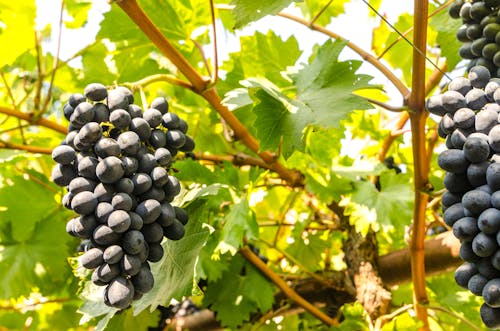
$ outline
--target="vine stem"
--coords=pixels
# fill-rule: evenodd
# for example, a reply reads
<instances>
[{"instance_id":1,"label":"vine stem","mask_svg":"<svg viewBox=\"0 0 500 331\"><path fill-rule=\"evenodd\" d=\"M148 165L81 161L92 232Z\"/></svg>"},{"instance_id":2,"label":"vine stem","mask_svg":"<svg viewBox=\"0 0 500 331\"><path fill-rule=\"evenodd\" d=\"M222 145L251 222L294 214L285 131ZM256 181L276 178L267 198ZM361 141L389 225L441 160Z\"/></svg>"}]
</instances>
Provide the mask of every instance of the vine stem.
<instances>
[{"instance_id":1,"label":"vine stem","mask_svg":"<svg viewBox=\"0 0 500 331\"><path fill-rule=\"evenodd\" d=\"M285 295L307 311L320 320L324 323L331 326L338 326L339 323L324 313L308 301L302 297L289 286L286 283L283 279L282 279L267 266L264 262L260 260L258 256L251 251L248 247L244 247L239 251L242 256L252 264L261 272L275 284Z\"/></svg>"},{"instance_id":2,"label":"vine stem","mask_svg":"<svg viewBox=\"0 0 500 331\"><path fill-rule=\"evenodd\" d=\"M28 145L17 144L1 141L0 142L0 148L9 149L23 150L29 152L34 153L47 154L51 154L52 152L52 148L43 147Z\"/></svg>"},{"instance_id":3,"label":"vine stem","mask_svg":"<svg viewBox=\"0 0 500 331\"><path fill-rule=\"evenodd\" d=\"M425 229L425 217L428 200L426 189L428 185L428 174L429 166L428 155L426 151L425 122L428 115L424 108L425 104L425 55L427 43L428 0L415 0L414 5L414 26L412 78L412 91L408 100L408 107L414 111L409 114L412 133L412 144L414 168L414 182L415 200L413 215L413 224L410 242L411 269L413 286L413 299L417 317L424 325L418 330L425 331L429 330L428 312L426 306L428 299L426 291L425 274L424 243L426 234Z\"/></svg>"},{"instance_id":4,"label":"vine stem","mask_svg":"<svg viewBox=\"0 0 500 331\"><path fill-rule=\"evenodd\" d=\"M288 169L277 160L277 156L269 151L260 151L259 143L249 132L246 128L230 110L226 106L222 104L222 100L213 84L209 80L202 77L180 52L175 48L150 19L140 6L136 0L124 0L116 2L120 7L129 17L158 48L177 68L191 83L194 91L208 101L212 106L233 130L236 137L249 148L256 153L284 180L290 185L295 187L299 186L303 186L303 175L298 171Z\"/></svg>"},{"instance_id":5,"label":"vine stem","mask_svg":"<svg viewBox=\"0 0 500 331\"><path fill-rule=\"evenodd\" d=\"M32 115L25 113L12 109L6 107L0 106L0 113L15 117L29 122L34 125L42 126L64 134L67 134L68 131L67 128L53 121L43 118L34 121Z\"/></svg>"}]
</instances>

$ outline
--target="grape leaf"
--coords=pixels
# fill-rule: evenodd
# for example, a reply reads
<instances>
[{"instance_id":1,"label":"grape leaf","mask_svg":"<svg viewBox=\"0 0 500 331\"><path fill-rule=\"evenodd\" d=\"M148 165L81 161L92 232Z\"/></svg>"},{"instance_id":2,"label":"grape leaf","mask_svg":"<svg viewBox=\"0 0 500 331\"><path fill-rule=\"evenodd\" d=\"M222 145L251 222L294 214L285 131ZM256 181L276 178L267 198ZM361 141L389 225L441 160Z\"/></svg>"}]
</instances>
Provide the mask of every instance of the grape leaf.
<instances>
[{"instance_id":1,"label":"grape leaf","mask_svg":"<svg viewBox=\"0 0 500 331\"><path fill-rule=\"evenodd\" d=\"M28 49L34 47L34 42L33 31L35 22L36 8L34 0L18 1L1 0L0 3L0 45L9 45L9 50L1 52L0 57L0 67L11 64L16 58Z\"/></svg>"},{"instance_id":2,"label":"grape leaf","mask_svg":"<svg viewBox=\"0 0 500 331\"><path fill-rule=\"evenodd\" d=\"M264 312L270 309L274 300L272 287L265 277L260 274L253 266L248 264L238 254L231 259L230 266L217 281L210 282L203 299L203 304L217 312L216 318L224 325L234 329L243 322L248 320L251 313L258 310Z\"/></svg>"},{"instance_id":3,"label":"grape leaf","mask_svg":"<svg viewBox=\"0 0 500 331\"><path fill-rule=\"evenodd\" d=\"M237 87L239 81L245 78L252 77L265 77L278 86L289 86L291 82L284 78L281 74L287 67L295 65L301 54L296 38L292 36L285 40L272 31L265 33L257 32L253 35L240 37L240 51L231 53L229 60L225 61L221 69L228 71L224 84ZM225 94L224 85L223 84L222 90Z\"/></svg>"},{"instance_id":4,"label":"grape leaf","mask_svg":"<svg viewBox=\"0 0 500 331\"><path fill-rule=\"evenodd\" d=\"M11 229L12 223L0 222L0 227L2 242L0 242L0 284L0 299L28 295L33 288L39 288L42 293L52 293L56 291L60 291L62 286L71 275L66 259L69 254L69 243L74 240L65 233L65 220L68 215L57 210L43 219L39 219L29 237L22 241L18 241L13 238Z\"/></svg>"},{"instance_id":5,"label":"grape leaf","mask_svg":"<svg viewBox=\"0 0 500 331\"><path fill-rule=\"evenodd\" d=\"M295 238L295 241L286 248L286 252L288 253L301 263L309 271L316 271L321 269L320 263L323 259L322 255L325 249L329 247L329 245L325 238L322 238L323 233L317 233L319 234L309 235L305 238L301 238L300 233L298 238Z\"/></svg>"},{"instance_id":6,"label":"grape leaf","mask_svg":"<svg viewBox=\"0 0 500 331\"><path fill-rule=\"evenodd\" d=\"M352 93L357 90L371 88L376 88L376 86L368 84L372 77L364 74L355 74L361 63L360 61L352 61L338 62L338 55L344 47L346 43L329 40L319 48L316 56L309 65L304 66L298 73L294 79L297 87L297 99L311 110L315 125L323 127L338 127L341 119L354 110L370 109L373 108L366 100Z\"/></svg>"},{"instance_id":7,"label":"grape leaf","mask_svg":"<svg viewBox=\"0 0 500 331\"><path fill-rule=\"evenodd\" d=\"M235 6L233 10L233 14L235 22L234 29L239 29L251 22L256 21L263 17L267 15L272 15L277 13L288 6L294 1L290 0L277 0L273 1L259 0L234 0L230 3Z\"/></svg>"},{"instance_id":8,"label":"grape leaf","mask_svg":"<svg viewBox=\"0 0 500 331\"><path fill-rule=\"evenodd\" d=\"M208 227L203 225L203 220L206 214L204 199L199 199L189 205L186 210L190 216L190 220L185 227L185 236L179 241L164 240L162 244L165 253L163 257L159 262L152 264L151 269L155 279L155 284L154 288L143 296L134 306L134 314L138 314L148 307L153 311L159 305L164 305L169 303L172 298L180 299L185 295L191 295L193 291L193 278L199 252L207 240L209 233Z\"/></svg>"},{"instance_id":9,"label":"grape leaf","mask_svg":"<svg viewBox=\"0 0 500 331\"><path fill-rule=\"evenodd\" d=\"M71 20L65 20L64 23L67 28L81 28L87 21L88 16L88 12L91 7L92 3L90 0L82 0L78 1L69 1L65 3L65 9L71 17Z\"/></svg>"},{"instance_id":10,"label":"grape leaf","mask_svg":"<svg viewBox=\"0 0 500 331\"><path fill-rule=\"evenodd\" d=\"M53 189L56 192L60 189L45 178L43 183L25 178L19 175L9 178L9 184L0 188L0 197L1 195L0 206L4 208L0 213L0 222L10 222L12 229L12 236L15 241L23 242L32 236L36 223L45 218L55 210L60 208L55 203ZM53 208L46 208L50 206Z\"/></svg>"},{"instance_id":11,"label":"grape leaf","mask_svg":"<svg viewBox=\"0 0 500 331\"><path fill-rule=\"evenodd\" d=\"M371 216L358 218L358 222L376 222L386 229L393 227L402 227L410 223L413 207L413 193L411 188L408 184L409 178L407 174L397 174L393 171L386 171L380 175L380 191L376 189L375 185L368 181L359 181L354 184L356 188L352 196L352 202L356 203L368 209L363 210Z\"/></svg>"},{"instance_id":12,"label":"grape leaf","mask_svg":"<svg viewBox=\"0 0 500 331\"><path fill-rule=\"evenodd\" d=\"M256 130L256 135L260 142L260 150L275 150L281 145L283 156L287 158L296 150L304 150L304 144L302 139L304 127L313 122L312 114L310 110L290 99L280 92L272 85L262 80L253 79L248 81L252 83L253 87L250 91L251 96L256 102L253 111L256 116L255 122L253 124Z\"/></svg>"},{"instance_id":13,"label":"grape leaf","mask_svg":"<svg viewBox=\"0 0 500 331\"><path fill-rule=\"evenodd\" d=\"M447 10L443 10L429 18L429 26L433 28L437 33L436 41L441 51L441 55L445 57L449 70L453 69L461 60L458 50L461 44L456 37L456 34L459 28L462 24L460 19L454 19L450 17Z\"/></svg>"},{"instance_id":14,"label":"grape leaf","mask_svg":"<svg viewBox=\"0 0 500 331\"><path fill-rule=\"evenodd\" d=\"M344 13L344 8L345 4L349 2L349 0L344 0L336 1L332 2L328 0L305 0L304 3L298 5L304 17L307 21L311 21L318 13L326 7L322 14L316 19L315 23L321 26L326 26L331 22L332 18Z\"/></svg>"},{"instance_id":15,"label":"grape leaf","mask_svg":"<svg viewBox=\"0 0 500 331\"><path fill-rule=\"evenodd\" d=\"M224 254L229 251L233 256L242 244L244 238L250 239L258 237L258 225L253 212L249 207L247 199L243 199L238 203L232 206L230 211L225 218L225 223L222 232L222 237L220 242L215 251Z\"/></svg>"},{"instance_id":16,"label":"grape leaf","mask_svg":"<svg viewBox=\"0 0 500 331\"><path fill-rule=\"evenodd\" d=\"M255 103L253 110L256 116L253 126L256 130L256 136L261 141L260 150L275 150L280 147L284 157L288 158L294 150L304 150L303 132L306 127L311 124L327 128L335 128L339 126L339 122L355 109L368 109L372 107L367 101L353 93L356 90L376 87L369 84L371 76L354 74L361 62L357 61L338 62L338 56L345 44L340 42L327 41L318 51L311 63L292 75L297 88L297 95L296 99L289 98L270 82L263 79L247 79L244 83L249 89L249 93Z\"/></svg>"}]
</instances>

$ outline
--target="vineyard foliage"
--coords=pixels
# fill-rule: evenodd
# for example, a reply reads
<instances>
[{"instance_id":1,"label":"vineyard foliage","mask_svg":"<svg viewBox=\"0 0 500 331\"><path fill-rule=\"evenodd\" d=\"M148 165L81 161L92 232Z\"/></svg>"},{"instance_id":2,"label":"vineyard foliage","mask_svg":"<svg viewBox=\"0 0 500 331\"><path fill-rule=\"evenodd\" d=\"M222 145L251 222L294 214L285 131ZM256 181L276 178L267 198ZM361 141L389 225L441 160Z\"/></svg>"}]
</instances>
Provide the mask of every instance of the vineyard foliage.
<instances>
[{"instance_id":1,"label":"vineyard foliage","mask_svg":"<svg viewBox=\"0 0 500 331\"><path fill-rule=\"evenodd\" d=\"M384 309L375 309L355 295L357 268L350 257L356 253L383 256L408 247L414 233L415 162L405 100L412 87L413 16L410 8L388 11L386 23L374 11L384 15L394 1L368 1L372 9L361 1L309 1L191 0L137 1L156 27L186 61L181 68L136 25L122 3L136 3L130 0L108 5L104 1L76 0L56 1L0 1L0 102L0 330L141 330L162 325L160 307L189 297L201 310L211 309L218 324L230 330L371 330L375 325L382 330L415 330L424 323L415 316L411 278L385 286L389 296ZM100 289L89 281L91 275L78 265L79 240L66 234L65 223L75 215L61 205L65 191L51 182L51 150L60 144L68 124L62 110L69 96L92 82L128 87L144 110L156 95L167 97L171 109L189 123L189 133L197 143L194 153L179 153L172 167L183 188L173 204L184 207L191 216L181 241L163 240L164 258L151 266L156 287L122 313L103 304ZM432 330L483 330L479 316L480 299L457 285L449 268L426 276L428 322ZM460 43L454 38L460 23L448 16L445 0L429 2L425 79L430 96L452 77L463 75L466 69L458 54ZM445 144L437 135L438 117L424 117L425 127L417 138L428 145L428 154L419 156L429 165L425 193L430 203L424 216L427 241L450 229L442 222L439 200L444 172L437 166L437 154ZM311 315L276 279L283 280L333 321L330 326ZM352 27L347 35L336 36L335 23L348 15ZM348 41L360 33L372 38L361 51ZM352 239L370 242L368 253L349 244ZM185 71L187 66L197 71L201 89ZM355 22L368 21L374 30L358 31ZM266 266L260 266L250 256L259 256ZM215 17L216 39L213 32L211 2ZM314 284L313 289L300 290L305 283ZM214 48L220 62L215 65ZM214 86L220 98L214 97Z\"/></svg>"}]
</instances>

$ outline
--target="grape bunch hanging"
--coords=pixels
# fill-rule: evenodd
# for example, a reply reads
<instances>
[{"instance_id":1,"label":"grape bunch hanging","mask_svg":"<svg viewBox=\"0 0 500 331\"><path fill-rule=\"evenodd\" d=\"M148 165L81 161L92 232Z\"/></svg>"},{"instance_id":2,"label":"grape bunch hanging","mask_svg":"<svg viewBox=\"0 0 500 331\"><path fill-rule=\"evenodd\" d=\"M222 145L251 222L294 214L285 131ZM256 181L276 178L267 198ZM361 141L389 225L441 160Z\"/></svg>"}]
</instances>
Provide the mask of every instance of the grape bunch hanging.
<instances>
[{"instance_id":1,"label":"grape bunch hanging","mask_svg":"<svg viewBox=\"0 0 500 331\"><path fill-rule=\"evenodd\" d=\"M446 191L442 196L443 220L452 229L453 233L461 242L460 256L465 262L455 271L455 279L458 285L485 299L480 311L481 318L487 327L500 329L500 120L500 79L491 77L488 68L481 66L473 66L466 77L457 77L450 82L446 92L430 97L426 104L428 110L435 115L442 116L438 129L439 136L446 139L446 149L438 156L438 164L445 171L444 184Z\"/></svg>"},{"instance_id":2,"label":"grape bunch hanging","mask_svg":"<svg viewBox=\"0 0 500 331\"><path fill-rule=\"evenodd\" d=\"M154 281L149 262L157 262L165 255L161 243L162 239L179 240L184 236L184 225L189 221L186 211L170 203L180 192L179 180L168 172L178 151L189 153L194 149L194 141L187 133L188 124L169 109L169 104L163 96L154 99L148 109L144 110L134 103L133 94L123 86L108 90L101 83L93 83L86 86L83 95L78 93L72 94L63 109L64 115L69 121L69 132L61 144L53 150L52 157L56 162L52 172L52 179L57 185L68 188L63 200L64 206L80 215L67 222L66 230L71 235L88 241L78 262L85 268L93 270L90 278L94 284L105 287L103 299L105 304L123 310L153 287Z\"/></svg>"},{"instance_id":3,"label":"grape bunch hanging","mask_svg":"<svg viewBox=\"0 0 500 331\"><path fill-rule=\"evenodd\" d=\"M449 8L449 13L451 17L462 20L463 25L458 30L456 36L459 41L463 43L459 50L460 57L464 59L470 59L469 68L477 65L481 65L488 68L492 77L500 77L500 72L497 71L500 66L500 19L499 15L500 5L500 1L496 0L488 0L480 1L474 0L470 1L462 0L456 0Z\"/></svg>"}]
</instances>

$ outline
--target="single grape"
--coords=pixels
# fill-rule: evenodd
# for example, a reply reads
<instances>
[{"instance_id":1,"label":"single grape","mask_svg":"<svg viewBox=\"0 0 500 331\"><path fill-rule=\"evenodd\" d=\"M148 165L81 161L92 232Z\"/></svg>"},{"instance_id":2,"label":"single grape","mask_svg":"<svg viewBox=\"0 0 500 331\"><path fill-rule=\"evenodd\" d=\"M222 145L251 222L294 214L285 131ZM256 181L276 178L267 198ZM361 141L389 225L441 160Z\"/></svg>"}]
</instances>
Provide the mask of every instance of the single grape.
<instances>
[{"instance_id":1,"label":"single grape","mask_svg":"<svg viewBox=\"0 0 500 331\"><path fill-rule=\"evenodd\" d=\"M131 179L126 177L123 177L114 184L114 186L117 192L120 192L125 193L129 195L133 193L134 187L134 185Z\"/></svg>"},{"instance_id":2,"label":"single grape","mask_svg":"<svg viewBox=\"0 0 500 331\"><path fill-rule=\"evenodd\" d=\"M132 120L130 115L126 110L119 108L118 109L114 109L110 114L109 119L116 129L122 130L128 128Z\"/></svg>"},{"instance_id":3,"label":"single grape","mask_svg":"<svg viewBox=\"0 0 500 331\"><path fill-rule=\"evenodd\" d=\"M136 212L143 220L144 224L148 224L153 222L160 216L161 212L161 207L160 202L156 201L158 200L149 199L140 203L135 210L135 214Z\"/></svg>"},{"instance_id":4,"label":"single grape","mask_svg":"<svg viewBox=\"0 0 500 331\"><path fill-rule=\"evenodd\" d=\"M495 308L491 307L485 303L483 303L480 308L480 315L483 322L487 327L492 329L496 329L500 328L500 308Z\"/></svg>"},{"instance_id":5,"label":"single grape","mask_svg":"<svg viewBox=\"0 0 500 331\"><path fill-rule=\"evenodd\" d=\"M111 245L106 248L103 253L103 261L109 264L115 264L119 262L122 258L124 255L122 247L118 245Z\"/></svg>"},{"instance_id":6,"label":"single grape","mask_svg":"<svg viewBox=\"0 0 500 331\"><path fill-rule=\"evenodd\" d=\"M145 244L145 240L143 235L140 231L136 230L130 230L124 233L122 240L122 246L125 252L129 254L136 254L140 252L143 248Z\"/></svg>"},{"instance_id":7,"label":"single grape","mask_svg":"<svg viewBox=\"0 0 500 331\"><path fill-rule=\"evenodd\" d=\"M171 225L164 227L164 236L169 239L172 240L179 240L184 236L185 232L184 226L182 224L179 220L175 219Z\"/></svg>"},{"instance_id":8,"label":"single grape","mask_svg":"<svg viewBox=\"0 0 500 331\"><path fill-rule=\"evenodd\" d=\"M96 199L100 202L111 202L113 196L116 192L116 191L113 185L109 184L101 183L99 183L94 190L93 194Z\"/></svg>"},{"instance_id":9,"label":"single grape","mask_svg":"<svg viewBox=\"0 0 500 331\"><path fill-rule=\"evenodd\" d=\"M132 207L133 203L132 204L132 199L129 194L122 192L121 192L114 195L111 202L112 205L115 210L130 211Z\"/></svg>"},{"instance_id":10,"label":"single grape","mask_svg":"<svg viewBox=\"0 0 500 331\"><path fill-rule=\"evenodd\" d=\"M452 228L454 236L458 239L462 241L472 241L479 231L476 218L472 217L463 217L454 223Z\"/></svg>"},{"instance_id":11,"label":"single grape","mask_svg":"<svg viewBox=\"0 0 500 331\"><path fill-rule=\"evenodd\" d=\"M120 238L120 234L117 233L112 230L109 226L102 224L98 226L97 226L95 230L94 229L93 237L94 241L99 245L107 246L110 245L114 244L118 242Z\"/></svg>"},{"instance_id":12,"label":"single grape","mask_svg":"<svg viewBox=\"0 0 500 331\"><path fill-rule=\"evenodd\" d=\"M137 173L133 175L132 174L131 180L133 181L134 185L134 192L132 192L136 195L139 195L146 192L147 191L152 187L152 181L149 175L144 173Z\"/></svg>"},{"instance_id":13,"label":"single grape","mask_svg":"<svg viewBox=\"0 0 500 331\"><path fill-rule=\"evenodd\" d=\"M470 278L467 286L469 290L472 293L478 296L482 295L482 290L483 292L484 287L488 281L488 279L482 275L478 273L479 274L476 274Z\"/></svg>"},{"instance_id":14,"label":"single grape","mask_svg":"<svg viewBox=\"0 0 500 331\"><path fill-rule=\"evenodd\" d=\"M91 249L84 253L79 259L81 265L87 269L92 269L96 268L102 264L104 262L103 257L103 253L102 249L98 248L91 248Z\"/></svg>"},{"instance_id":15,"label":"single grape","mask_svg":"<svg viewBox=\"0 0 500 331\"><path fill-rule=\"evenodd\" d=\"M491 195L484 191L475 189L468 192L463 195L462 199L462 203L464 208L465 208L474 214L478 215L487 209L491 207Z\"/></svg>"},{"instance_id":16,"label":"single grape","mask_svg":"<svg viewBox=\"0 0 500 331\"><path fill-rule=\"evenodd\" d=\"M93 192L87 191L82 191L74 196L71 203L71 209L78 213L78 214L85 215L93 214L98 202L98 200L94 197Z\"/></svg>"},{"instance_id":17,"label":"single grape","mask_svg":"<svg viewBox=\"0 0 500 331\"><path fill-rule=\"evenodd\" d=\"M67 165L71 163L75 158L76 157L75 150L71 147L67 145L60 145L56 147L53 150L51 155L53 160L58 163L63 165Z\"/></svg>"},{"instance_id":18,"label":"single grape","mask_svg":"<svg viewBox=\"0 0 500 331\"><path fill-rule=\"evenodd\" d=\"M108 283L120 274L120 269L118 265L116 264L110 264L104 263L95 269L95 271L97 276L99 280L103 282Z\"/></svg>"},{"instance_id":19,"label":"single grape","mask_svg":"<svg viewBox=\"0 0 500 331\"><path fill-rule=\"evenodd\" d=\"M133 276L137 274L140 271L142 263L141 259L136 255L126 254L124 254L120 262L120 267L122 271L122 272L128 276Z\"/></svg>"},{"instance_id":20,"label":"single grape","mask_svg":"<svg viewBox=\"0 0 500 331\"><path fill-rule=\"evenodd\" d=\"M490 71L485 67L481 66L474 66L469 70L468 77L470 81L472 86L480 89L485 87L489 81L491 77Z\"/></svg>"},{"instance_id":21,"label":"single grape","mask_svg":"<svg viewBox=\"0 0 500 331\"><path fill-rule=\"evenodd\" d=\"M116 233L122 233L128 230L130 226L131 222L130 216L129 215L126 211L122 210L114 210L109 216L107 220L107 225Z\"/></svg>"},{"instance_id":22,"label":"single grape","mask_svg":"<svg viewBox=\"0 0 500 331\"><path fill-rule=\"evenodd\" d=\"M77 175L74 169L75 168L70 165L65 165L57 164L53 167L51 175L52 180L56 185L61 186L67 186Z\"/></svg>"},{"instance_id":23,"label":"single grape","mask_svg":"<svg viewBox=\"0 0 500 331\"><path fill-rule=\"evenodd\" d=\"M495 278L490 280L489 280L485 285L482 292L482 295L486 304L493 308L500 308L500 278Z\"/></svg>"},{"instance_id":24,"label":"single grape","mask_svg":"<svg viewBox=\"0 0 500 331\"><path fill-rule=\"evenodd\" d=\"M107 91L105 86L99 83L93 83L89 84L85 87L84 92L85 97L93 101L100 101L104 100L107 96Z\"/></svg>"},{"instance_id":25,"label":"single grape","mask_svg":"<svg viewBox=\"0 0 500 331\"><path fill-rule=\"evenodd\" d=\"M153 244L149 244L149 251L148 255L147 260L151 262L157 262L161 260L164 254L164 251L162 245L159 243L151 243Z\"/></svg>"},{"instance_id":26,"label":"single grape","mask_svg":"<svg viewBox=\"0 0 500 331\"><path fill-rule=\"evenodd\" d=\"M123 277L120 276L113 279L110 283L107 289L107 298L110 306L120 309L124 309L129 307L134 297L134 287L131 281Z\"/></svg>"},{"instance_id":27,"label":"single grape","mask_svg":"<svg viewBox=\"0 0 500 331\"><path fill-rule=\"evenodd\" d=\"M135 132L129 131L127 131L120 134L117 140L117 142L121 150L124 154L124 155L128 155L132 156L136 154L141 146L141 142L139 137Z\"/></svg>"},{"instance_id":28,"label":"single grape","mask_svg":"<svg viewBox=\"0 0 500 331\"><path fill-rule=\"evenodd\" d=\"M163 229L161 225L156 222L152 222L154 223L145 224L141 230L143 234L145 239L148 244L153 243L160 243L163 238Z\"/></svg>"},{"instance_id":29,"label":"single grape","mask_svg":"<svg viewBox=\"0 0 500 331\"><path fill-rule=\"evenodd\" d=\"M114 156L109 156L100 161L96 168L96 174L100 181L104 183L113 183L119 180L123 176L124 172L123 164L120 159Z\"/></svg>"},{"instance_id":30,"label":"single grape","mask_svg":"<svg viewBox=\"0 0 500 331\"><path fill-rule=\"evenodd\" d=\"M478 218L478 226L481 231L486 234L495 234L500 231L500 210L493 208L488 208L481 213Z\"/></svg>"},{"instance_id":31,"label":"single grape","mask_svg":"<svg viewBox=\"0 0 500 331\"><path fill-rule=\"evenodd\" d=\"M108 108L112 111L116 109L128 109L129 104L130 104L127 93L124 93L124 91L120 89L117 88L112 90L108 91L108 95L107 100Z\"/></svg>"},{"instance_id":32,"label":"single grape","mask_svg":"<svg viewBox=\"0 0 500 331\"><path fill-rule=\"evenodd\" d=\"M140 271L134 276L131 279L134 286L135 290L141 293L146 293L150 291L153 287L154 283L154 278L149 268L143 264L143 266L141 266Z\"/></svg>"},{"instance_id":33,"label":"single grape","mask_svg":"<svg viewBox=\"0 0 500 331\"><path fill-rule=\"evenodd\" d=\"M95 154L102 158L105 158L109 156L113 156L117 157L120 155L121 151L120 145L118 143L115 139L111 138L102 138L95 144L94 148Z\"/></svg>"},{"instance_id":34,"label":"single grape","mask_svg":"<svg viewBox=\"0 0 500 331\"><path fill-rule=\"evenodd\" d=\"M167 99L163 97L156 97L151 103L150 107L158 110L163 114L167 113L169 109L169 105Z\"/></svg>"},{"instance_id":35,"label":"single grape","mask_svg":"<svg viewBox=\"0 0 500 331\"><path fill-rule=\"evenodd\" d=\"M97 165L99 162L97 158L90 156L86 156L84 157L78 161L78 175L89 179L96 180L98 179L96 175L96 169Z\"/></svg>"},{"instance_id":36,"label":"single grape","mask_svg":"<svg viewBox=\"0 0 500 331\"><path fill-rule=\"evenodd\" d=\"M477 256L484 257L488 257L494 254L498 248L498 245L496 241L496 238L483 233L484 232L479 232L474 238L472 242L472 248L474 252Z\"/></svg>"},{"instance_id":37,"label":"single grape","mask_svg":"<svg viewBox=\"0 0 500 331\"><path fill-rule=\"evenodd\" d=\"M477 267L472 263L466 262L457 268L454 275L456 283L463 288L467 289L467 287L468 283L472 276L473 276L478 273L478 271Z\"/></svg>"},{"instance_id":38,"label":"single grape","mask_svg":"<svg viewBox=\"0 0 500 331\"><path fill-rule=\"evenodd\" d=\"M457 149L449 149L444 151L439 155L438 160L438 165L443 169L449 172L456 173L462 173L466 171L470 163L465 157L464 151Z\"/></svg>"},{"instance_id":39,"label":"single grape","mask_svg":"<svg viewBox=\"0 0 500 331\"><path fill-rule=\"evenodd\" d=\"M134 132L140 137L141 141L148 141L149 138L151 134L151 128L147 121L141 117L137 117L132 119L130 125L129 130Z\"/></svg>"},{"instance_id":40,"label":"single grape","mask_svg":"<svg viewBox=\"0 0 500 331\"><path fill-rule=\"evenodd\" d=\"M188 214L183 208L176 206L174 206L175 215L176 219L180 221L183 225L186 225L189 219Z\"/></svg>"}]
</instances>

